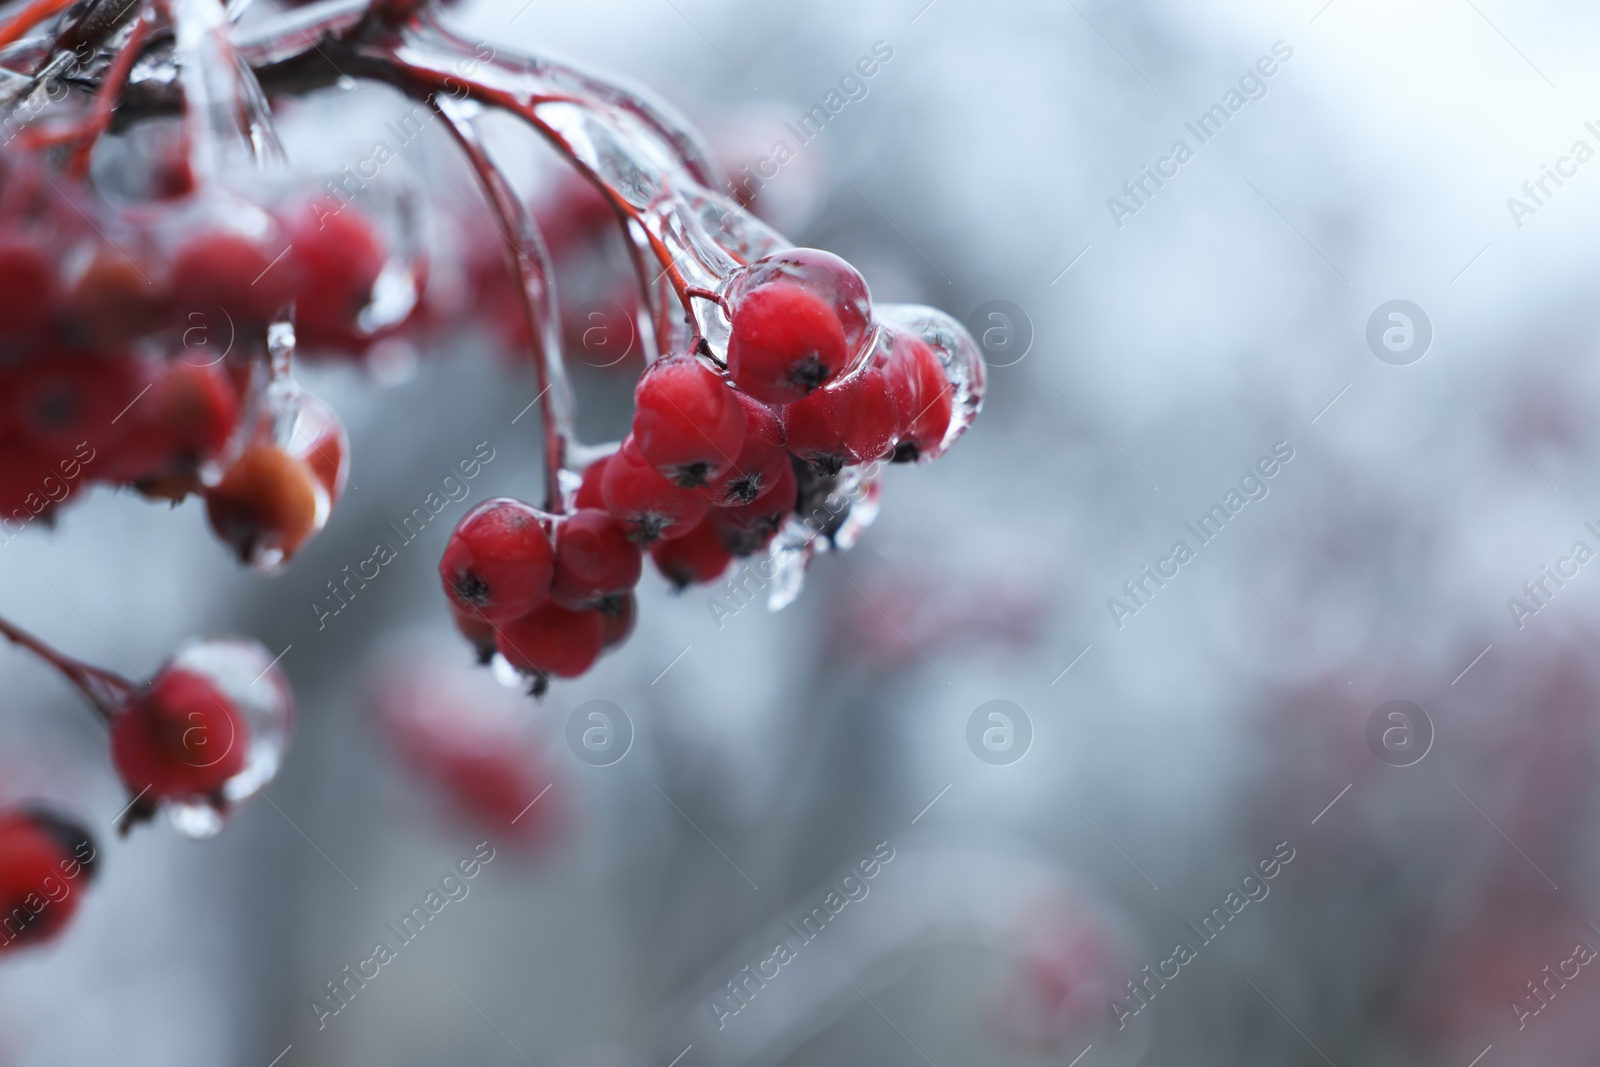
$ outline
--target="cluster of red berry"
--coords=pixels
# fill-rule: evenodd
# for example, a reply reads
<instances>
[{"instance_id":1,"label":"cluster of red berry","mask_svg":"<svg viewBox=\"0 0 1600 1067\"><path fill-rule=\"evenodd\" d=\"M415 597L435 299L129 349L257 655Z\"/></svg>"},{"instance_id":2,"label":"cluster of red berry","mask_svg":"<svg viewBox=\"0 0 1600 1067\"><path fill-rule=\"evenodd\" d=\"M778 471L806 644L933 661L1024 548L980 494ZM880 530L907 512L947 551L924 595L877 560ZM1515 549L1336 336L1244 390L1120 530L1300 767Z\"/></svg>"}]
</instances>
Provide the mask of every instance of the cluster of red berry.
<instances>
[{"instance_id":1,"label":"cluster of red berry","mask_svg":"<svg viewBox=\"0 0 1600 1067\"><path fill-rule=\"evenodd\" d=\"M804 567L817 535L846 547L876 504L875 482L848 526L832 502L872 476L870 464L934 459L967 427L982 401L982 365L969 335L933 310L872 304L864 278L836 255L797 248L716 191L722 182L696 136L650 99L548 59L497 58L448 33L422 0L335 0L274 32L234 37L233 20L247 5L210 0L36 0L0 16L0 112L8 137L0 167L0 531L51 517L81 482L129 486L154 499L202 496L212 529L250 565L281 567L326 524L346 481L349 445L338 415L294 380L291 361L300 352L379 364L378 353L477 317L523 352L539 386L546 483L543 509L505 497L474 507L454 533L439 568L459 626L486 660L499 656L541 690L551 677L578 676L632 631L644 553L678 587L717 579L735 558L768 550ZM165 809L184 832L205 836L274 775L288 737L293 698L264 647L236 639L191 642L139 685L65 657L0 618L0 633L53 665L87 696L109 727L111 761L131 795L121 829ZM260 166L284 157L270 101L325 86L340 68L389 84L439 118L475 172L489 210L485 242L464 239L455 301L423 293L427 271L408 209L384 215L362 178L309 200ZM509 114L534 128L595 187L576 209L538 220L484 145L479 117ZM576 442L560 346L576 331L597 366L641 352L632 434L607 449ZM27 895L68 823L0 813L0 906ZM594 318L557 305L552 249L566 267L588 260L594 297L609 302L602 344L590 344ZM597 246L598 227L618 220L637 287L620 288ZM505 768L466 747L431 767L455 785ZM473 796L485 811L519 800L531 782L504 774ZM72 907L30 908L30 940L60 928ZM512 284L489 284L493 240Z\"/></svg>"},{"instance_id":2,"label":"cluster of red berry","mask_svg":"<svg viewBox=\"0 0 1600 1067\"><path fill-rule=\"evenodd\" d=\"M801 501L801 480L835 479L847 465L935 458L952 436L957 376L923 337L874 321L867 284L854 268L832 253L802 247L764 257L733 276L718 299L729 319L726 366L702 352L669 356L649 365L636 386L632 431L615 451L588 466L565 514L549 514L509 497L486 501L462 518L438 567L459 627L486 661L497 652L541 691L551 677L577 677L631 632L644 551L677 588L717 580L733 560L765 549Z\"/></svg>"},{"instance_id":3,"label":"cluster of red berry","mask_svg":"<svg viewBox=\"0 0 1600 1067\"><path fill-rule=\"evenodd\" d=\"M246 560L271 567L285 560L322 526L342 487L347 456L343 430L331 409L283 375L269 377L260 351L270 323L293 303L295 341L316 353L360 354L375 339L362 319L388 255L376 226L353 209L332 214L311 203L277 215L243 201L199 191L113 213L50 180L40 163L20 154L0 163L0 455L0 520L9 530L52 513L80 480L132 486L149 497L174 500L202 493L214 530Z\"/></svg>"}]
</instances>

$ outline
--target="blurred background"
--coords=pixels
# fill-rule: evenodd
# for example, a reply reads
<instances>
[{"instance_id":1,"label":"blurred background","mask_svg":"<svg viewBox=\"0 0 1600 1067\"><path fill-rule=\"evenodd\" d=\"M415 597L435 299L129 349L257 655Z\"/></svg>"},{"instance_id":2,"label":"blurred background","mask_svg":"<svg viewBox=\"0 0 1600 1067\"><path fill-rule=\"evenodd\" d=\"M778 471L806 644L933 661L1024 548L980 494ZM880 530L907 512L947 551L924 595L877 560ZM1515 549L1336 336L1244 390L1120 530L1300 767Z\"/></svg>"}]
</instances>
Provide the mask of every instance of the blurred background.
<instances>
[{"instance_id":1,"label":"blurred background","mask_svg":"<svg viewBox=\"0 0 1600 1067\"><path fill-rule=\"evenodd\" d=\"M279 778L214 841L189 841L161 822L118 840L110 825L124 805L97 725L55 674L15 650L0 650L0 790L90 812L103 843L104 872L67 936L0 969L0 1062L19 1065L668 1064L1592 1064L1600 1053L1596 809L1600 549L1592 283L1600 224L1599 15L1584 5L1489 0L971 3L476 2L448 15L464 37L567 57L649 87L705 131L730 170L795 147L754 206L796 243L832 249L862 268L877 300L931 303L970 323L991 363L985 413L940 463L888 471L881 516L854 551L820 557L798 602L778 615L720 586L675 595L650 571L629 647L537 703L496 685L453 632L434 570L452 521L433 525L334 617L318 618L328 588L484 441L494 450L466 503L539 485L532 379L480 336L453 337L375 380L345 367L304 373L352 433L351 488L324 534L278 579L240 571L208 533L197 503L169 510L102 489L0 549L4 611L71 654L134 674L195 633L242 631L278 651L298 698L297 734ZM367 87L285 113L286 136L329 159L358 159L407 106L383 88ZM365 985L346 977L459 862L492 856ZM575 368L586 438L619 434L635 363ZM608 764L568 741L575 711L608 700L627 742ZM806 145L790 130L868 55L893 54ZM470 187L433 129L402 162L417 180ZM557 181L533 178L547 220L565 213ZM474 225L466 194L439 225Z\"/></svg>"}]
</instances>

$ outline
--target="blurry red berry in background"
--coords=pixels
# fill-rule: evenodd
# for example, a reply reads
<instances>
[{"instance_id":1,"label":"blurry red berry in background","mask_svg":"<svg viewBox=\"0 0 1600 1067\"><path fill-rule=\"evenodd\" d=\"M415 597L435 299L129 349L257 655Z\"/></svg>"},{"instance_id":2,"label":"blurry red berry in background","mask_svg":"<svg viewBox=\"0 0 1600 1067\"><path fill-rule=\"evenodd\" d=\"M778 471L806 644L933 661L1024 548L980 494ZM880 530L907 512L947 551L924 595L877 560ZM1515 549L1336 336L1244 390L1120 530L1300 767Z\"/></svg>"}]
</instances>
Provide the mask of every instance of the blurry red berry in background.
<instances>
[{"instance_id":1,"label":"blurry red berry in background","mask_svg":"<svg viewBox=\"0 0 1600 1067\"><path fill-rule=\"evenodd\" d=\"M78 909L81 891L96 875L98 858L92 837L78 823L41 808L25 807L0 810L0 953L53 939L64 929Z\"/></svg>"},{"instance_id":2,"label":"blurry red berry in background","mask_svg":"<svg viewBox=\"0 0 1600 1067\"><path fill-rule=\"evenodd\" d=\"M156 331L166 324L169 313L168 298L159 269L150 259L107 245L101 245L78 276L66 299L63 329L82 343L100 346L117 345Z\"/></svg>"},{"instance_id":3,"label":"blurry red berry in background","mask_svg":"<svg viewBox=\"0 0 1600 1067\"><path fill-rule=\"evenodd\" d=\"M7 375L10 387L0 399L0 423L47 461L72 456L80 444L87 443L96 450L106 450L126 428L119 416L140 397L145 385L143 366L129 354L48 351L24 362Z\"/></svg>"},{"instance_id":4,"label":"blurry red berry in background","mask_svg":"<svg viewBox=\"0 0 1600 1067\"><path fill-rule=\"evenodd\" d=\"M51 320L57 311L58 287L53 261L38 243L18 236L0 237L0 336L10 337L27 336L39 330Z\"/></svg>"},{"instance_id":5,"label":"blurry red berry in background","mask_svg":"<svg viewBox=\"0 0 1600 1067\"><path fill-rule=\"evenodd\" d=\"M366 342L358 323L361 311L371 302L373 288L388 258L385 243L373 222L351 206L336 213L311 205L292 213L288 235L298 267L294 297L297 342L308 347L359 352Z\"/></svg>"},{"instance_id":6,"label":"blurry red berry in background","mask_svg":"<svg viewBox=\"0 0 1600 1067\"><path fill-rule=\"evenodd\" d=\"M293 254L281 254L290 248L286 237L276 236L276 247L263 243L268 239L222 230L205 230L190 238L176 253L171 269L174 309L181 316L192 312L210 316L220 309L237 329L265 326L295 295L299 286L297 259Z\"/></svg>"},{"instance_id":7,"label":"blurry red berry in background","mask_svg":"<svg viewBox=\"0 0 1600 1067\"><path fill-rule=\"evenodd\" d=\"M217 365L193 364L178 359L161 362L147 392L135 399L118 420L126 429L117 449L106 455L94 471L97 476L114 481L139 481L174 476L185 492L197 489L196 470L201 463L221 455L239 421L239 400L230 377Z\"/></svg>"},{"instance_id":8,"label":"blurry red berry in background","mask_svg":"<svg viewBox=\"0 0 1600 1067\"><path fill-rule=\"evenodd\" d=\"M411 772L445 796L454 812L497 836L532 846L548 842L564 821L562 790L554 785L550 763L542 746L526 732L525 698L505 690L475 669L409 648L369 671L370 696L379 724Z\"/></svg>"},{"instance_id":9,"label":"blurry red berry in background","mask_svg":"<svg viewBox=\"0 0 1600 1067\"><path fill-rule=\"evenodd\" d=\"M284 559L291 557L318 528L318 486L316 477L306 463L270 441L262 440L247 446L226 470L218 484L206 490L207 515L215 534L234 549L242 562L250 562L266 553Z\"/></svg>"},{"instance_id":10,"label":"blurry red berry in background","mask_svg":"<svg viewBox=\"0 0 1600 1067\"><path fill-rule=\"evenodd\" d=\"M467 513L450 538L438 567L446 594L460 611L497 623L506 623L529 612L547 596L554 571L554 549L539 512L524 502L504 497L484 501Z\"/></svg>"}]
</instances>

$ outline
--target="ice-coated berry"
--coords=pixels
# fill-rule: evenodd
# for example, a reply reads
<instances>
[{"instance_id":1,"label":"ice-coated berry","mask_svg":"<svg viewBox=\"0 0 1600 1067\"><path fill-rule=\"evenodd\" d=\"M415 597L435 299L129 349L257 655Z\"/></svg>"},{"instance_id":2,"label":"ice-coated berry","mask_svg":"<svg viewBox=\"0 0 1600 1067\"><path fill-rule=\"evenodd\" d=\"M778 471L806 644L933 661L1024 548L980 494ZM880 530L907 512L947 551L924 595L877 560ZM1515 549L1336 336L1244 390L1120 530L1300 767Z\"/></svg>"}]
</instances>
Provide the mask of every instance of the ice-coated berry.
<instances>
[{"instance_id":1,"label":"ice-coated berry","mask_svg":"<svg viewBox=\"0 0 1600 1067\"><path fill-rule=\"evenodd\" d=\"M693 584L708 583L718 579L734 558L723 540L714 519L709 516L703 520L686 536L670 541L658 541L650 547L650 554L657 569L679 591Z\"/></svg>"},{"instance_id":2,"label":"ice-coated berry","mask_svg":"<svg viewBox=\"0 0 1600 1067\"><path fill-rule=\"evenodd\" d=\"M899 431L893 455L894 462L912 462L922 458L934 458L940 453L953 414L953 389L941 363L931 347L919 338L897 332L889 335L891 347L882 365L895 398Z\"/></svg>"},{"instance_id":3,"label":"ice-coated berry","mask_svg":"<svg viewBox=\"0 0 1600 1067\"><path fill-rule=\"evenodd\" d=\"M387 260L386 245L371 220L351 206L336 213L313 206L294 212L288 230L298 268L295 293L295 323L298 343L308 347L356 350L365 342L358 320L361 312L372 300L372 291Z\"/></svg>"},{"instance_id":4,"label":"ice-coated berry","mask_svg":"<svg viewBox=\"0 0 1600 1067\"><path fill-rule=\"evenodd\" d=\"M601 599L626 593L638 583L642 568L640 550L629 540L626 528L606 510L595 508L581 508L562 520L556 529L554 575L549 596L557 602L574 610L593 606Z\"/></svg>"},{"instance_id":5,"label":"ice-coated berry","mask_svg":"<svg viewBox=\"0 0 1600 1067\"><path fill-rule=\"evenodd\" d=\"M783 409L784 423L790 453L807 461L825 475L837 474L845 465L863 463L882 457L890 448L899 425L894 394L883 368L870 366Z\"/></svg>"},{"instance_id":6,"label":"ice-coated berry","mask_svg":"<svg viewBox=\"0 0 1600 1067\"><path fill-rule=\"evenodd\" d=\"M606 628L602 614L593 608L574 612L550 600L527 614L500 627L496 638L499 651L513 667L526 673L564 677L576 677L584 673L598 657L604 645Z\"/></svg>"},{"instance_id":7,"label":"ice-coated berry","mask_svg":"<svg viewBox=\"0 0 1600 1067\"><path fill-rule=\"evenodd\" d=\"M606 508L602 487L605 468L611 456L602 456L584 469L580 485L574 496L573 508Z\"/></svg>"},{"instance_id":8,"label":"ice-coated berry","mask_svg":"<svg viewBox=\"0 0 1600 1067\"><path fill-rule=\"evenodd\" d=\"M249 727L242 713L215 683L204 674L180 668L166 668L116 716L111 725L112 758L130 794L152 802L164 800L221 800L223 785L244 767L250 747Z\"/></svg>"},{"instance_id":9,"label":"ice-coated berry","mask_svg":"<svg viewBox=\"0 0 1600 1067\"><path fill-rule=\"evenodd\" d=\"M0 953L52 940L69 924L79 905L81 891L98 873L98 856L93 838L79 823L43 808L30 806L0 810Z\"/></svg>"},{"instance_id":10,"label":"ice-coated berry","mask_svg":"<svg viewBox=\"0 0 1600 1067\"><path fill-rule=\"evenodd\" d=\"M460 611L502 625L529 613L547 597L554 570L554 549L540 514L527 503L504 497L487 500L473 508L458 524L440 560L439 574L447 596Z\"/></svg>"},{"instance_id":11,"label":"ice-coated berry","mask_svg":"<svg viewBox=\"0 0 1600 1067\"><path fill-rule=\"evenodd\" d=\"M645 371L636 388L632 436L639 453L661 474L683 488L700 487L733 467L746 438L746 416L736 394L722 376L693 356L675 356L655 362Z\"/></svg>"},{"instance_id":12,"label":"ice-coated berry","mask_svg":"<svg viewBox=\"0 0 1600 1067\"><path fill-rule=\"evenodd\" d=\"M686 535L704 515L708 505L691 490L681 488L663 476L637 452L630 437L608 461L602 480L602 490L607 510L625 525L631 540L640 545Z\"/></svg>"},{"instance_id":13,"label":"ice-coated berry","mask_svg":"<svg viewBox=\"0 0 1600 1067\"><path fill-rule=\"evenodd\" d=\"M298 287L297 259L292 255L280 255L282 248L269 248L261 239L232 231L207 230L194 235L174 256L171 277L174 307L180 316L192 313L210 317L220 310L235 328L265 326L295 294Z\"/></svg>"},{"instance_id":14,"label":"ice-coated berry","mask_svg":"<svg viewBox=\"0 0 1600 1067\"><path fill-rule=\"evenodd\" d=\"M720 507L738 506L749 503L773 488L790 463L781 419L765 404L736 390L735 394L744 412L745 422L744 443L733 465L698 491L712 505Z\"/></svg>"},{"instance_id":15,"label":"ice-coated berry","mask_svg":"<svg viewBox=\"0 0 1600 1067\"><path fill-rule=\"evenodd\" d=\"M270 440L259 440L246 447L233 462L216 485L206 489L207 517L215 533L234 549L242 562L267 561L276 562L288 559L316 532L318 521L318 482L307 464Z\"/></svg>"},{"instance_id":16,"label":"ice-coated berry","mask_svg":"<svg viewBox=\"0 0 1600 1067\"><path fill-rule=\"evenodd\" d=\"M866 344L871 330L871 301L864 278L843 259L822 250L800 248L778 253L752 263L730 288L731 330L728 346L729 372L738 388L772 405L792 403L849 371Z\"/></svg>"},{"instance_id":17,"label":"ice-coated berry","mask_svg":"<svg viewBox=\"0 0 1600 1067\"><path fill-rule=\"evenodd\" d=\"M792 467L787 464L771 491L749 504L727 508L714 508L707 519L714 524L726 548L735 556L747 556L759 551L767 545L796 507L800 487Z\"/></svg>"}]
</instances>

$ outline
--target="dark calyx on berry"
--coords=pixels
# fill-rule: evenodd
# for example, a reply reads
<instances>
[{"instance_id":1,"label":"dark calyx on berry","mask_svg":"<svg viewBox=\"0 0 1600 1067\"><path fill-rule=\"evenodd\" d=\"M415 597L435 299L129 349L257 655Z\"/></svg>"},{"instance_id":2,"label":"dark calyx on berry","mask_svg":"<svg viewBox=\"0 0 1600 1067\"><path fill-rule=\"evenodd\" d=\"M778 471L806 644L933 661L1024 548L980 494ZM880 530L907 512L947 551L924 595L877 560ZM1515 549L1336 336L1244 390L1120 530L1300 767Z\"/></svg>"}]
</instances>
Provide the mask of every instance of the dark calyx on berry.
<instances>
[{"instance_id":1,"label":"dark calyx on berry","mask_svg":"<svg viewBox=\"0 0 1600 1067\"><path fill-rule=\"evenodd\" d=\"M709 463L702 461L697 461L676 466L673 480L680 488L691 489L707 485L712 469Z\"/></svg>"},{"instance_id":2,"label":"dark calyx on berry","mask_svg":"<svg viewBox=\"0 0 1600 1067\"><path fill-rule=\"evenodd\" d=\"M920 451L915 441L909 440L902 440L896 444L891 457L891 463L913 463L920 457Z\"/></svg>"},{"instance_id":3,"label":"dark calyx on berry","mask_svg":"<svg viewBox=\"0 0 1600 1067\"><path fill-rule=\"evenodd\" d=\"M82 873L93 881L98 871L98 853L92 835L77 822L50 809L39 806L30 806L25 809L39 828L60 844L64 852L78 862Z\"/></svg>"},{"instance_id":4,"label":"dark calyx on berry","mask_svg":"<svg viewBox=\"0 0 1600 1067\"><path fill-rule=\"evenodd\" d=\"M481 608L492 603L490 586L479 574L469 568L457 573L454 577L452 583L455 594L463 602Z\"/></svg>"},{"instance_id":5,"label":"dark calyx on berry","mask_svg":"<svg viewBox=\"0 0 1600 1067\"><path fill-rule=\"evenodd\" d=\"M805 394L809 394L827 382L834 370L824 362L820 354L814 352L803 357L791 365L788 374L789 380Z\"/></svg>"}]
</instances>

